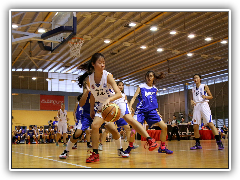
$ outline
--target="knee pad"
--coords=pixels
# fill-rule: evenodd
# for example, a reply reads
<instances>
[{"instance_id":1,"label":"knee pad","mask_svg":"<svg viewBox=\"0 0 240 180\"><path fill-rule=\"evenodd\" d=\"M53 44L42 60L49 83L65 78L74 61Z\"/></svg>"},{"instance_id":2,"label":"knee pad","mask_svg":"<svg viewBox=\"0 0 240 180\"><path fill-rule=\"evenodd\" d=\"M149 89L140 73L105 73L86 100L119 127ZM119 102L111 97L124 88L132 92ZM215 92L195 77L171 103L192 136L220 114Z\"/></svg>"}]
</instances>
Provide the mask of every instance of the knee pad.
<instances>
[{"instance_id":1,"label":"knee pad","mask_svg":"<svg viewBox=\"0 0 240 180\"><path fill-rule=\"evenodd\" d=\"M75 136L76 130L73 135L73 139L80 139L83 133L83 132L77 137Z\"/></svg>"}]
</instances>

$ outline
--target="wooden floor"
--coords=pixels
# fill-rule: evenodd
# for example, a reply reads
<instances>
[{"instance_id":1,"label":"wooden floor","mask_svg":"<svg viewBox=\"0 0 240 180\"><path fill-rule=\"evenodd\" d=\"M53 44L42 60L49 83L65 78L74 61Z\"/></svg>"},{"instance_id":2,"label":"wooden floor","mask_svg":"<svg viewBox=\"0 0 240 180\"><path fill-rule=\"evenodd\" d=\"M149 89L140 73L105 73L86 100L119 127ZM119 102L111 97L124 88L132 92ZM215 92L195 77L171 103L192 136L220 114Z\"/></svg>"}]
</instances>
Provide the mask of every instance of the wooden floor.
<instances>
[{"instance_id":1,"label":"wooden floor","mask_svg":"<svg viewBox=\"0 0 240 180\"><path fill-rule=\"evenodd\" d=\"M103 146L103 151L99 151L101 161L92 163L86 163L86 159L89 155L88 150L93 150L88 148L87 147L86 143L78 143L78 149L70 150L70 156L66 159L59 159L59 156L65 148L60 142L59 148L54 144L16 144L12 145L12 168L228 168L228 140L222 139L225 149L220 151L217 147L215 140L201 140L202 150L190 150L190 147L195 144L195 140L184 140L178 141L174 140L166 142L168 149L172 150L174 153L170 155L164 154L160 154L155 150L150 152L144 148L145 141L136 140L136 144L140 145L138 149L132 150L129 158L124 158L117 156L117 150L114 142L106 142ZM124 149L128 146L128 143L121 141Z\"/></svg>"}]
</instances>

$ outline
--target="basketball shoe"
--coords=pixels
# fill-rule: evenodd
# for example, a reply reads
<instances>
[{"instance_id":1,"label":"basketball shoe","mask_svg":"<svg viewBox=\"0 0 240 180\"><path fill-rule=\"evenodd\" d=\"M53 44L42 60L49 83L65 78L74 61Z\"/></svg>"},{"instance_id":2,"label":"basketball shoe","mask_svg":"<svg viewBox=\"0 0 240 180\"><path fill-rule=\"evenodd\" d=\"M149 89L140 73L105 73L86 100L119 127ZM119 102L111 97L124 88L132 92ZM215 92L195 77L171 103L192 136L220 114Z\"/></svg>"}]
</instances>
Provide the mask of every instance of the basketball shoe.
<instances>
[{"instance_id":1,"label":"basketball shoe","mask_svg":"<svg viewBox=\"0 0 240 180\"><path fill-rule=\"evenodd\" d=\"M86 163L96 162L99 161L99 154L97 154L93 152L90 151L90 153L92 153L92 155L90 155L90 157L86 159Z\"/></svg>"},{"instance_id":2,"label":"basketball shoe","mask_svg":"<svg viewBox=\"0 0 240 180\"><path fill-rule=\"evenodd\" d=\"M136 148L133 147L135 146L128 146L128 147L124 152L124 153L129 154L130 154L131 150Z\"/></svg>"},{"instance_id":3,"label":"basketball shoe","mask_svg":"<svg viewBox=\"0 0 240 180\"><path fill-rule=\"evenodd\" d=\"M73 149L77 149L77 145L75 145L71 148Z\"/></svg>"},{"instance_id":4,"label":"basketball shoe","mask_svg":"<svg viewBox=\"0 0 240 180\"><path fill-rule=\"evenodd\" d=\"M69 151L64 150L64 152L58 157L61 159L66 159L68 156Z\"/></svg>"},{"instance_id":5,"label":"basketball shoe","mask_svg":"<svg viewBox=\"0 0 240 180\"><path fill-rule=\"evenodd\" d=\"M118 156L122 156L124 158L128 158L129 156L129 154L127 152L126 154L124 150L123 152L123 148L119 149L118 150Z\"/></svg>"},{"instance_id":6,"label":"basketball shoe","mask_svg":"<svg viewBox=\"0 0 240 180\"><path fill-rule=\"evenodd\" d=\"M98 149L100 151L104 150L103 149L103 146L100 142Z\"/></svg>"},{"instance_id":7,"label":"basketball shoe","mask_svg":"<svg viewBox=\"0 0 240 180\"><path fill-rule=\"evenodd\" d=\"M190 150L202 149L201 145L199 144L201 143L196 142L195 146L191 147Z\"/></svg>"},{"instance_id":8,"label":"basketball shoe","mask_svg":"<svg viewBox=\"0 0 240 180\"><path fill-rule=\"evenodd\" d=\"M158 142L157 144L154 138L150 139L148 139L145 145L144 147L146 150L146 147L145 146L148 145L149 146L148 149L149 151L153 151L155 149L159 146Z\"/></svg>"},{"instance_id":9,"label":"basketball shoe","mask_svg":"<svg viewBox=\"0 0 240 180\"><path fill-rule=\"evenodd\" d=\"M223 144L222 144L221 140L219 141L217 141L218 149L219 150L223 150L224 148Z\"/></svg>"},{"instance_id":10,"label":"basketball shoe","mask_svg":"<svg viewBox=\"0 0 240 180\"><path fill-rule=\"evenodd\" d=\"M174 152L170 150L165 147L164 149L160 149L162 148L160 147L159 146L158 153L174 154L172 153Z\"/></svg>"}]
</instances>

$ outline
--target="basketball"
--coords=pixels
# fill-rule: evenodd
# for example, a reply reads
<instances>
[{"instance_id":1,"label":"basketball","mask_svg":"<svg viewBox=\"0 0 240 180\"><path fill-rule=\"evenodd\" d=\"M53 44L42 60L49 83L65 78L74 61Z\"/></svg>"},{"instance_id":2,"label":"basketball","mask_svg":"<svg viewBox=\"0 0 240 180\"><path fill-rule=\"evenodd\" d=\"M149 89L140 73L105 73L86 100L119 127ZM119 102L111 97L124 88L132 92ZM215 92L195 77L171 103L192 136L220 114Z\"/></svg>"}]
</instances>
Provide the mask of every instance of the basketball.
<instances>
[{"instance_id":1,"label":"basketball","mask_svg":"<svg viewBox=\"0 0 240 180\"><path fill-rule=\"evenodd\" d=\"M120 117L121 112L119 107L118 105L113 103L109 103L109 105L105 106L102 111L102 116L104 120L109 122L113 122L117 121Z\"/></svg>"}]
</instances>

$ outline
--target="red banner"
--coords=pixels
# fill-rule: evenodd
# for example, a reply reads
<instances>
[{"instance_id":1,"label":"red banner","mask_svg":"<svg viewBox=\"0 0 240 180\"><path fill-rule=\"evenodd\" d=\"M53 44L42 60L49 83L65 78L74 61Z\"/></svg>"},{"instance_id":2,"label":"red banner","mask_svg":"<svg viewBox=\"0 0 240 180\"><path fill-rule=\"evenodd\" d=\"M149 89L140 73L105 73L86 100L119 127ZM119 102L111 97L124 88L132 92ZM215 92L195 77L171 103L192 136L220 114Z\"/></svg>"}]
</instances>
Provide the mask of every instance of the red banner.
<instances>
[{"instance_id":1,"label":"red banner","mask_svg":"<svg viewBox=\"0 0 240 180\"><path fill-rule=\"evenodd\" d=\"M40 95L40 110L59 110L61 107L61 103L64 103L64 96L50 95Z\"/></svg>"}]
</instances>

